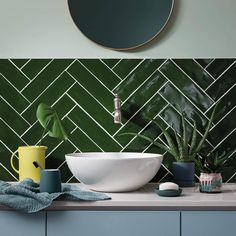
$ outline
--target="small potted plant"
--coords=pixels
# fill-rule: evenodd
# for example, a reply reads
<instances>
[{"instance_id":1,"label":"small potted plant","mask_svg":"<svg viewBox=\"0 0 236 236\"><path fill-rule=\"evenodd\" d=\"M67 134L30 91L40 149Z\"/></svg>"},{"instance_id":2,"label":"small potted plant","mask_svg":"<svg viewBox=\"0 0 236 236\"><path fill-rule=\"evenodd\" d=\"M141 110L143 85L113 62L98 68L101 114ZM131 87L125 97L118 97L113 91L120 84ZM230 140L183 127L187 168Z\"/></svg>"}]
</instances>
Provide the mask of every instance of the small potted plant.
<instances>
[{"instance_id":1,"label":"small potted plant","mask_svg":"<svg viewBox=\"0 0 236 236\"><path fill-rule=\"evenodd\" d=\"M231 152L227 154L224 150L220 155L217 150L216 152L211 152L206 155L202 155L202 157L198 156L195 161L196 167L200 172L200 176L199 180L200 184L200 192L209 193L219 193L223 190L221 189L222 185L222 177L221 173L225 165L230 159L232 152Z\"/></svg>"},{"instance_id":2,"label":"small potted plant","mask_svg":"<svg viewBox=\"0 0 236 236\"><path fill-rule=\"evenodd\" d=\"M30 178L37 182L39 181L40 177L40 170L34 167L33 162L36 161L45 169L45 154L48 147L40 145L44 136L47 131L49 136L63 140L67 140L68 136L55 109L43 103L40 103L37 109L36 116L39 122L44 129L43 130L42 135L40 139L39 145L25 146L20 146L12 155L10 161L13 170L19 174L19 180L21 181L26 178ZM14 157L17 152L19 153L19 169L15 168L13 161Z\"/></svg>"},{"instance_id":3,"label":"small potted plant","mask_svg":"<svg viewBox=\"0 0 236 236\"><path fill-rule=\"evenodd\" d=\"M195 176L195 164L194 160L200 151L206 139L212 124L217 105L215 106L206 127L203 135L199 141L197 138L197 127L195 119L192 124L194 124L190 131L187 134L186 115L183 111L181 114L181 125L182 131L178 132L176 128L172 127L174 132L174 136L169 132L161 125L155 120L153 121L161 130L164 135L167 142L167 146L160 143L144 135L133 133L123 133L119 135L130 135L139 137L157 146L170 154L174 157L176 161L172 163L172 167L173 181L182 187L191 187L195 185L194 174Z\"/></svg>"}]
</instances>

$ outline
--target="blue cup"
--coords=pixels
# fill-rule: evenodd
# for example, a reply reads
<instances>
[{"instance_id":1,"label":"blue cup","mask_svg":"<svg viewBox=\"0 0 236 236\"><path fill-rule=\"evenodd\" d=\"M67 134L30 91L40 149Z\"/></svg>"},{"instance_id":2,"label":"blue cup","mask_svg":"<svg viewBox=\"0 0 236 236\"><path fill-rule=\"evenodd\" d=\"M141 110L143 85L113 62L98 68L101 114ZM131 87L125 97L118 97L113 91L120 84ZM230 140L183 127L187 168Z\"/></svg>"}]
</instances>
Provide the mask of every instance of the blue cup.
<instances>
[{"instance_id":1,"label":"blue cup","mask_svg":"<svg viewBox=\"0 0 236 236\"><path fill-rule=\"evenodd\" d=\"M41 169L40 184L40 192L46 192L50 193L61 192L61 174L59 169L43 169L42 171Z\"/></svg>"}]
</instances>

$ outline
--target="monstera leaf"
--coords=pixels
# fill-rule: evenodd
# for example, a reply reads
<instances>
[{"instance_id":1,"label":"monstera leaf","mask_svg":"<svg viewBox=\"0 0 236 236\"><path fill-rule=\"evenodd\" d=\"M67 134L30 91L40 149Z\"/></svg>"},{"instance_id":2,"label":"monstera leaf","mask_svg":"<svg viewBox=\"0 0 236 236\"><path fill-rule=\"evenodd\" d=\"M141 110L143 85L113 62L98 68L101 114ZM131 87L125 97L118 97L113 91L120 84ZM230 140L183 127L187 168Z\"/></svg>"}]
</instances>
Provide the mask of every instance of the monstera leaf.
<instances>
[{"instance_id":1,"label":"monstera leaf","mask_svg":"<svg viewBox=\"0 0 236 236\"><path fill-rule=\"evenodd\" d=\"M43 103L40 103L38 106L36 114L36 116L38 120L44 129L44 131L42 137L48 130L48 135L51 137L57 138L63 140L67 140L68 138L67 132L66 131L55 109L54 109L48 105Z\"/></svg>"}]
</instances>

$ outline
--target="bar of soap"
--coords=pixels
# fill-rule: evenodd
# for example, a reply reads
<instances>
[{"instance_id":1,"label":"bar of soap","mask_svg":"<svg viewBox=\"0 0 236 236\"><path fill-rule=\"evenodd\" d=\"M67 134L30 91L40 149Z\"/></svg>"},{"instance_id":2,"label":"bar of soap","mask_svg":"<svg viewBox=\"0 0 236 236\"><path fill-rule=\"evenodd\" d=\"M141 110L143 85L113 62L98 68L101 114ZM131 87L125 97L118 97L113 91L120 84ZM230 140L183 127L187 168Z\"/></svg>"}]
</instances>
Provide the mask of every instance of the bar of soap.
<instances>
[{"instance_id":1,"label":"bar of soap","mask_svg":"<svg viewBox=\"0 0 236 236\"><path fill-rule=\"evenodd\" d=\"M164 182L166 183L161 183L159 186L159 190L179 190L179 186L176 184L172 182Z\"/></svg>"}]
</instances>

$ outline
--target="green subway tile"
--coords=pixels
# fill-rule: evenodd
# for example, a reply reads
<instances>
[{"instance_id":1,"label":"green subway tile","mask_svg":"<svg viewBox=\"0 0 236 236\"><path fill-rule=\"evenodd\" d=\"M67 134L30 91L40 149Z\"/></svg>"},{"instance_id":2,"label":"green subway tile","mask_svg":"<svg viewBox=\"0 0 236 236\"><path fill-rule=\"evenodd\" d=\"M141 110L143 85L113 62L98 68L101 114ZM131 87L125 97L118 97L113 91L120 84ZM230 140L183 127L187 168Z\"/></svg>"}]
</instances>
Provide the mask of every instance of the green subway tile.
<instances>
[{"instance_id":1,"label":"green subway tile","mask_svg":"<svg viewBox=\"0 0 236 236\"><path fill-rule=\"evenodd\" d=\"M207 122L207 118L199 111L197 105L196 107L190 102L177 90L176 90L172 84L168 83L166 86L161 89L160 93L174 108L180 112L185 112L190 119L196 120L196 122L202 126L205 126Z\"/></svg>"},{"instance_id":2,"label":"green subway tile","mask_svg":"<svg viewBox=\"0 0 236 236\"><path fill-rule=\"evenodd\" d=\"M71 87L74 82L74 81L68 74L64 72L53 84L36 99L34 103L31 103L31 104L28 108L23 114L24 118L31 122L31 123L35 122L36 118L35 114L39 103L43 102L51 106L55 101L60 100L58 99L63 100L64 98L63 94ZM72 106L73 105L71 101L66 98L66 101L70 101L67 103L68 102L62 103L61 107L57 106L56 106L59 113L65 114Z\"/></svg>"},{"instance_id":3,"label":"green subway tile","mask_svg":"<svg viewBox=\"0 0 236 236\"><path fill-rule=\"evenodd\" d=\"M19 147L17 146L22 146L27 145L22 141L17 134L13 131L0 119L0 128L1 140L0 144L2 142L7 145L7 146L10 150L14 151ZM9 161L9 156L7 160Z\"/></svg>"},{"instance_id":4,"label":"green subway tile","mask_svg":"<svg viewBox=\"0 0 236 236\"><path fill-rule=\"evenodd\" d=\"M210 62L211 63L214 59L196 59L197 62L204 68L208 66Z\"/></svg>"},{"instance_id":5,"label":"green subway tile","mask_svg":"<svg viewBox=\"0 0 236 236\"><path fill-rule=\"evenodd\" d=\"M171 61L167 61L161 68L161 70L175 86L179 88L186 97L187 97L203 111L207 110L207 108L209 108L213 102L212 101L203 90L196 85L181 71Z\"/></svg>"},{"instance_id":6,"label":"green subway tile","mask_svg":"<svg viewBox=\"0 0 236 236\"><path fill-rule=\"evenodd\" d=\"M137 133L153 119L166 104L166 103L161 97L157 95L147 104L128 122L116 136L117 140L118 140L124 145L125 145L134 137L128 136L119 136L120 133L129 132L133 132ZM127 120L126 116L132 116L128 112L123 110L123 117Z\"/></svg>"},{"instance_id":7,"label":"green subway tile","mask_svg":"<svg viewBox=\"0 0 236 236\"><path fill-rule=\"evenodd\" d=\"M77 84L67 93L72 97L72 99L79 103L82 108L92 117L104 128L111 134L112 134L119 128L115 125L113 119L114 121L113 115L109 114L107 110L106 111L102 105L101 105L81 87ZM111 102L113 102L112 99Z\"/></svg>"},{"instance_id":8,"label":"green subway tile","mask_svg":"<svg viewBox=\"0 0 236 236\"><path fill-rule=\"evenodd\" d=\"M224 151L227 153L235 150L235 146L236 134L236 130L233 131L235 132L232 132L225 140L221 140L224 142L221 142L219 146L218 145L217 150L220 152L218 153L222 153ZM234 168L235 170L235 165Z\"/></svg>"},{"instance_id":9,"label":"green subway tile","mask_svg":"<svg viewBox=\"0 0 236 236\"><path fill-rule=\"evenodd\" d=\"M74 79L86 89L91 94L100 102L111 112L114 110L113 103L114 96L111 92L111 91L107 89L93 76L78 62L75 62L67 71L72 75Z\"/></svg>"},{"instance_id":10,"label":"green subway tile","mask_svg":"<svg viewBox=\"0 0 236 236\"><path fill-rule=\"evenodd\" d=\"M25 65L22 69L23 72L31 79L33 79L38 73L42 71L47 64L52 60L50 59L34 59L32 60ZM47 65L50 66L50 65L51 64Z\"/></svg>"},{"instance_id":11,"label":"green subway tile","mask_svg":"<svg viewBox=\"0 0 236 236\"><path fill-rule=\"evenodd\" d=\"M216 78L221 75L224 71L228 69L231 64L236 60L234 59L215 59L209 66L208 68L207 66L207 71Z\"/></svg>"},{"instance_id":12,"label":"green subway tile","mask_svg":"<svg viewBox=\"0 0 236 236\"><path fill-rule=\"evenodd\" d=\"M235 109L229 114L215 126L212 130L209 135L211 138L216 144L220 142L225 137L235 128L236 115L236 111Z\"/></svg>"},{"instance_id":13,"label":"green subway tile","mask_svg":"<svg viewBox=\"0 0 236 236\"><path fill-rule=\"evenodd\" d=\"M102 150L102 149L98 147L95 143L96 143L96 140L91 139L82 132L81 130L77 129L70 135L70 139L75 146L82 152L101 152Z\"/></svg>"},{"instance_id":14,"label":"green subway tile","mask_svg":"<svg viewBox=\"0 0 236 236\"><path fill-rule=\"evenodd\" d=\"M125 78L138 64L143 60L141 59L132 59L134 60L126 59L122 59L113 69L121 78Z\"/></svg>"},{"instance_id":15,"label":"green subway tile","mask_svg":"<svg viewBox=\"0 0 236 236\"><path fill-rule=\"evenodd\" d=\"M20 113L21 112L29 105L29 102L14 88L0 75L0 79L1 83L0 90L0 96L2 96L16 111Z\"/></svg>"},{"instance_id":16,"label":"green subway tile","mask_svg":"<svg viewBox=\"0 0 236 236\"><path fill-rule=\"evenodd\" d=\"M159 72L155 72L150 78L150 79L143 84L122 106L122 110L125 111L126 115L126 118L129 119L132 115L135 112L145 104L163 85L166 81L166 80ZM158 103L154 106L160 107Z\"/></svg>"},{"instance_id":17,"label":"green subway tile","mask_svg":"<svg viewBox=\"0 0 236 236\"><path fill-rule=\"evenodd\" d=\"M216 123L221 119L228 113L235 108L236 104L236 87L233 87L226 95L222 97L216 110L213 122ZM214 106L212 106L211 109L208 110L206 114L209 118L214 108Z\"/></svg>"},{"instance_id":18,"label":"green subway tile","mask_svg":"<svg viewBox=\"0 0 236 236\"><path fill-rule=\"evenodd\" d=\"M0 97L0 117L8 123L11 127L14 130L18 133L20 134L24 132L29 126L29 124L23 119L19 113L18 113L13 109Z\"/></svg>"},{"instance_id":19,"label":"green subway tile","mask_svg":"<svg viewBox=\"0 0 236 236\"><path fill-rule=\"evenodd\" d=\"M21 72L14 64L9 61L11 60L4 59L0 59L0 74L1 74L14 86L19 90L20 90L26 86L29 81ZM3 79L2 77L1 80Z\"/></svg>"},{"instance_id":20,"label":"green subway tile","mask_svg":"<svg viewBox=\"0 0 236 236\"><path fill-rule=\"evenodd\" d=\"M12 154L0 141L0 157L1 155L0 161L0 180L7 181L16 181L16 179L10 174L11 173L16 177L18 178L18 174L13 170L10 164L10 158ZM17 168L18 168L17 159L14 163L16 167ZM3 168L1 165L2 165L6 168ZM9 172L7 171L10 171L10 173ZM0 126L1 128L1 124Z\"/></svg>"},{"instance_id":21,"label":"green subway tile","mask_svg":"<svg viewBox=\"0 0 236 236\"><path fill-rule=\"evenodd\" d=\"M102 60L107 66L111 68L117 64L120 60L121 59L102 59Z\"/></svg>"},{"instance_id":22,"label":"green subway tile","mask_svg":"<svg viewBox=\"0 0 236 236\"><path fill-rule=\"evenodd\" d=\"M115 87L120 81L120 79L108 68L99 60L97 59L80 59L79 61L99 80L100 80L102 84L103 84L109 89L111 89Z\"/></svg>"},{"instance_id":23,"label":"green subway tile","mask_svg":"<svg viewBox=\"0 0 236 236\"><path fill-rule=\"evenodd\" d=\"M26 64L30 59L11 59L12 62L19 68L20 68Z\"/></svg>"},{"instance_id":24,"label":"green subway tile","mask_svg":"<svg viewBox=\"0 0 236 236\"><path fill-rule=\"evenodd\" d=\"M77 107L69 114L69 118L73 120L81 129L85 130L88 135L94 140L96 140L96 142L100 148L101 147L104 151L118 151L121 149L120 145L116 142L100 127L86 114L78 107Z\"/></svg>"},{"instance_id":25,"label":"green subway tile","mask_svg":"<svg viewBox=\"0 0 236 236\"><path fill-rule=\"evenodd\" d=\"M198 65L194 60L190 59L177 59L173 61L187 74L187 75L191 77L193 81L197 83L201 88L206 89L214 80L211 76Z\"/></svg>"},{"instance_id":26,"label":"green subway tile","mask_svg":"<svg viewBox=\"0 0 236 236\"><path fill-rule=\"evenodd\" d=\"M46 152L48 153L46 160L46 168L58 168L65 160L65 155L69 153L73 153L76 149L70 141L65 141L61 144L54 150L49 153L50 152Z\"/></svg>"},{"instance_id":27,"label":"green subway tile","mask_svg":"<svg viewBox=\"0 0 236 236\"><path fill-rule=\"evenodd\" d=\"M69 169L69 168L65 162L59 169L60 169L61 173L61 179L62 183L65 183L66 182L73 176L70 170ZM73 178L71 183L72 183L79 182L75 180L75 178Z\"/></svg>"},{"instance_id":28,"label":"green subway tile","mask_svg":"<svg viewBox=\"0 0 236 236\"><path fill-rule=\"evenodd\" d=\"M236 82L236 64L234 64L230 69L217 80L215 82L212 86L211 85L207 91L210 96L215 100L217 100L226 93L233 87L231 86L235 86Z\"/></svg>"},{"instance_id":29,"label":"green subway tile","mask_svg":"<svg viewBox=\"0 0 236 236\"><path fill-rule=\"evenodd\" d=\"M36 79L34 79L32 83L31 83L23 90L23 94L31 101L33 102L37 97L41 95L42 92L50 86L55 80L70 64L73 60L69 59L55 59L54 61L50 63L50 65L43 70L42 73L39 74Z\"/></svg>"},{"instance_id":30,"label":"green subway tile","mask_svg":"<svg viewBox=\"0 0 236 236\"><path fill-rule=\"evenodd\" d=\"M122 100L124 100L141 84L160 66L163 61L162 59L146 59L138 67L115 89L115 93L118 93L120 96Z\"/></svg>"}]
</instances>

